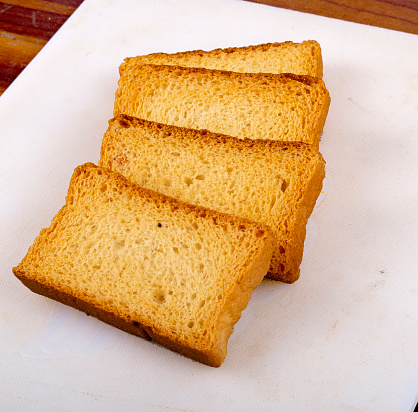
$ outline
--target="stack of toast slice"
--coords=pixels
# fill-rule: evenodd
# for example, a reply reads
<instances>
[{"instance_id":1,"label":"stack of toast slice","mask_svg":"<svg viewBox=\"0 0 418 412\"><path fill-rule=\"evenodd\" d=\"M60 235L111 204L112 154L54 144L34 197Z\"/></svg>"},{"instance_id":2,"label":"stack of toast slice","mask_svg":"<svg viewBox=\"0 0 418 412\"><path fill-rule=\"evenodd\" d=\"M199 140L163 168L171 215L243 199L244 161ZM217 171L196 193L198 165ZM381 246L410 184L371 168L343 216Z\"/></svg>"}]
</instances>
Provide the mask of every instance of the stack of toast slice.
<instances>
[{"instance_id":1,"label":"stack of toast slice","mask_svg":"<svg viewBox=\"0 0 418 412\"><path fill-rule=\"evenodd\" d=\"M225 359L228 339L255 289L264 277L292 284L299 277L307 222L320 192L325 174L325 162L319 150L319 142L330 102L329 94L322 79L322 59L319 44L313 40L297 44L290 42L235 48L167 54L161 53L125 59L120 68L120 79L115 98L114 115L103 138L99 166L89 163L76 168L70 183L65 205L53 219L49 228L43 229L14 273L31 290L81 310L125 331L156 342L207 365L220 366Z\"/></svg>"}]
</instances>

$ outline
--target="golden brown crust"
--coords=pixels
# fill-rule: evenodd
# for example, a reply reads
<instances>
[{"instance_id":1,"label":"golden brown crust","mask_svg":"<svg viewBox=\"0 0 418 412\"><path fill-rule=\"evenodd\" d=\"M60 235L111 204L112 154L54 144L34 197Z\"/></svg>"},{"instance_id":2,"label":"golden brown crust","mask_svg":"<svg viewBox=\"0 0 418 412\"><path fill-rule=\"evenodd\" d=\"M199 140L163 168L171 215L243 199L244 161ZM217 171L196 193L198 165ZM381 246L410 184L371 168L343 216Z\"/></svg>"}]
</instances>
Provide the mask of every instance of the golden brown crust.
<instances>
[{"instance_id":1,"label":"golden brown crust","mask_svg":"<svg viewBox=\"0 0 418 412\"><path fill-rule=\"evenodd\" d=\"M14 275L27 287L33 292L46 297L60 302L83 312L88 316L92 316L110 325L118 328L126 332L137 336L147 340L152 340L146 332L143 326L136 320L129 321L103 309L95 306L67 292L59 290L54 286L47 285L28 277L26 273L17 267L13 269Z\"/></svg>"},{"instance_id":2,"label":"golden brown crust","mask_svg":"<svg viewBox=\"0 0 418 412\"><path fill-rule=\"evenodd\" d=\"M318 85L326 90L323 80L316 77L305 75L301 75L290 73L282 73L278 74L266 73L242 73L225 70L218 70L192 67L172 66L168 65L147 63L142 65L152 71L167 71L167 69L174 73L180 74L185 73L199 74L203 76L211 75L216 76L224 76L228 78L240 80L242 79L248 82L256 83L257 82L262 83L268 81L280 83L285 83L291 81L295 81L310 86Z\"/></svg>"},{"instance_id":3,"label":"golden brown crust","mask_svg":"<svg viewBox=\"0 0 418 412\"><path fill-rule=\"evenodd\" d=\"M252 226L256 225L259 230L270 232L266 225L243 218L234 216L228 214L219 212L206 208L185 202L163 194L153 190L141 187L133 183L121 174L96 165L92 163L86 163L76 168L70 183L70 190L67 197L74 198L76 194L72 195L72 190L75 186L73 179L77 179L79 175L86 172L92 168L100 169L100 173L110 176L115 180L117 185L123 190L131 191L143 198L148 198L149 201L157 205L168 205L172 211L177 211L178 213L191 214L195 217L210 219L217 224L233 222L234 225L239 226L244 223L248 223ZM58 215L54 219L60 220L61 210ZM73 203L70 200L66 203ZM66 207L64 206L62 210Z\"/></svg>"},{"instance_id":4,"label":"golden brown crust","mask_svg":"<svg viewBox=\"0 0 418 412\"><path fill-rule=\"evenodd\" d=\"M201 55L205 54L209 54L214 55L226 53L232 53L244 51L258 51L256 50L266 51L272 48L289 47L299 47L305 44L309 44L313 46L320 46L317 42L313 40L308 40L301 43L294 43L290 41L280 42L272 42L255 45L237 47L217 48L210 51L205 51L200 49L189 51L180 52L174 53L171 55L178 56ZM153 53L149 56L167 55L167 53ZM124 59L129 60L130 58Z\"/></svg>"},{"instance_id":5,"label":"golden brown crust","mask_svg":"<svg viewBox=\"0 0 418 412\"><path fill-rule=\"evenodd\" d=\"M139 320L127 320L92 304L73 295L73 294L61 291L54 287L45 285L32 279L27 278L25 274L20 272L18 268L13 268L14 275L27 287L33 292L46 297L60 302L83 312L88 316L92 316L106 323L123 331L142 338L148 341L153 341L169 349L199 362L214 367L220 367L224 359L221 357L214 357L213 353L203 347L198 350L187 346L183 344L165 336L159 332L155 332L153 326L148 326L141 324Z\"/></svg>"},{"instance_id":6,"label":"golden brown crust","mask_svg":"<svg viewBox=\"0 0 418 412\"><path fill-rule=\"evenodd\" d=\"M163 124L157 122L146 120L123 114L119 114L109 120L109 128L114 127L128 128L141 126L155 131L154 138L160 139L171 138L174 134L178 140L197 140L208 146L216 146L220 144L240 149L256 149L261 151L266 150L282 150L286 148L292 149L296 148L311 151L317 154L317 149L308 143L296 141L255 140L246 138L240 139L236 137L210 131L203 129L188 129L178 126ZM106 145L102 141L101 156L103 156L104 150ZM104 166L104 164L99 165Z\"/></svg>"}]
</instances>

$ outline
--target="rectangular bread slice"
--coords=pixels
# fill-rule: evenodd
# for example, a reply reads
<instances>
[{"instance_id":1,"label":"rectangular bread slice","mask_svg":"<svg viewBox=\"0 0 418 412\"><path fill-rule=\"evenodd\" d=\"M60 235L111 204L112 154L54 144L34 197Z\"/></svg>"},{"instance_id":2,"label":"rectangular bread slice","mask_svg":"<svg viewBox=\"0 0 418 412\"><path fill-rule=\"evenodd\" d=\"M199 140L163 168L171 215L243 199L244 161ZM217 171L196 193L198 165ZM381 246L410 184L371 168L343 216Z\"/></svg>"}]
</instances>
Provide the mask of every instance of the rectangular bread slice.
<instances>
[{"instance_id":1,"label":"rectangular bread slice","mask_svg":"<svg viewBox=\"0 0 418 412\"><path fill-rule=\"evenodd\" d=\"M121 115L111 120L103 140L99 165L115 170L137 184L184 201L263 223L269 226L275 235L275 246L272 260L267 277L289 283L298 280L303 253L307 222L321 189L325 171L324 161L317 148L306 144L244 139L239 139L206 131L180 128Z\"/></svg>"},{"instance_id":2,"label":"rectangular bread slice","mask_svg":"<svg viewBox=\"0 0 418 412\"><path fill-rule=\"evenodd\" d=\"M185 203L133 184L120 174L87 163L77 168L72 177L65 205L53 219L50 227L42 230L22 261L12 272L32 291L59 301L83 311L125 331L156 342L191 358L211 366L220 366L226 355L228 338L247 303L253 290L262 280L268 269L272 253L272 234L264 225L237 218Z\"/></svg>"},{"instance_id":3,"label":"rectangular bread slice","mask_svg":"<svg viewBox=\"0 0 418 412\"><path fill-rule=\"evenodd\" d=\"M195 129L206 129L214 132L242 138L289 141L301 141L318 146L330 103L329 94L322 80L312 77L289 74L239 73L225 71L162 65L133 65L125 68L120 79L115 99L114 116L124 114L166 124Z\"/></svg>"},{"instance_id":4,"label":"rectangular bread slice","mask_svg":"<svg viewBox=\"0 0 418 412\"><path fill-rule=\"evenodd\" d=\"M175 65L186 67L201 67L209 69L224 70L237 72L256 73L260 72L277 74L282 73L291 73L301 75L307 75L322 78L323 74L323 66L321 48L317 41L310 40L297 43L289 41L281 43L270 43L241 47L219 48L211 51L195 50L170 54L166 53L158 53L126 58L120 67L121 74L128 65L151 64Z\"/></svg>"}]
</instances>

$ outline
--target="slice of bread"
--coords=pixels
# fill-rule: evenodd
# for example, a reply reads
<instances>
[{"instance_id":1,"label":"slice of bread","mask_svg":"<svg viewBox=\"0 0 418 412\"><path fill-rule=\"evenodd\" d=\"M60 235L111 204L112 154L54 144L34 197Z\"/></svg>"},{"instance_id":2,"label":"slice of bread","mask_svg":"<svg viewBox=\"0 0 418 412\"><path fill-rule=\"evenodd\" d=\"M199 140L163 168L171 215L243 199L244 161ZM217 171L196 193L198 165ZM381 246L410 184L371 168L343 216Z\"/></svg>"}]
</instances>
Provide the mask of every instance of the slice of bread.
<instances>
[{"instance_id":1,"label":"slice of bread","mask_svg":"<svg viewBox=\"0 0 418 412\"><path fill-rule=\"evenodd\" d=\"M77 168L72 177L65 205L53 219L50 228L42 230L23 260L13 271L22 282L35 292L57 300L81 310L125 331L156 342L196 360L211 366L219 366L226 356L227 342L235 324L246 306L254 289L262 280L268 269L272 253L272 234L266 226L184 203L133 184L121 175L90 163Z\"/></svg>"},{"instance_id":2,"label":"slice of bread","mask_svg":"<svg viewBox=\"0 0 418 412\"><path fill-rule=\"evenodd\" d=\"M109 127L102 142L100 165L119 172L132 181L140 185L182 200L263 223L269 226L275 235L275 249L267 277L289 283L294 282L299 276L299 267L302 260L307 221L312 211L321 189L325 173L324 160L315 147L301 143L288 143L258 140L240 139L201 130L194 130L165 125L121 115L109 121Z\"/></svg>"},{"instance_id":3,"label":"slice of bread","mask_svg":"<svg viewBox=\"0 0 418 412\"><path fill-rule=\"evenodd\" d=\"M289 42L260 44L253 46L227 48L208 51L198 50L189 51L170 54L166 53L156 53L134 57L126 58L120 67L120 74L124 71L127 65L152 64L174 65L188 67L201 67L211 69L232 71L236 72L257 73L261 72L278 74L283 73L290 73L302 75L309 75L314 77L323 78L323 65L320 44L316 41L309 40L298 43Z\"/></svg>"},{"instance_id":4,"label":"slice of bread","mask_svg":"<svg viewBox=\"0 0 418 412\"><path fill-rule=\"evenodd\" d=\"M132 65L125 68L120 78L115 100L114 115L123 114L167 124L194 129L206 129L214 132L242 138L305 142L318 146L330 103L329 94L322 80L313 77L288 74L237 73L225 71L162 65Z\"/></svg>"}]
</instances>

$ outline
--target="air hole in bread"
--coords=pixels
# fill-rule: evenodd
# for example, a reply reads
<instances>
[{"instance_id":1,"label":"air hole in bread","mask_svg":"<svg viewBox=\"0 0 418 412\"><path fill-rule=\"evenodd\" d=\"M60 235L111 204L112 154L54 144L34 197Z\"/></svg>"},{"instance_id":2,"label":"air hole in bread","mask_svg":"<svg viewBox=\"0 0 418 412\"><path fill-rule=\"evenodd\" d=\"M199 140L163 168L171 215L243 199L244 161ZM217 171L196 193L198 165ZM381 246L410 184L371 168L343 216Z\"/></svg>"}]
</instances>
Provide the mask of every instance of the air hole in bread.
<instances>
[{"instance_id":1,"label":"air hole in bread","mask_svg":"<svg viewBox=\"0 0 418 412\"><path fill-rule=\"evenodd\" d=\"M122 241L116 241L114 244L114 249L117 251L123 249L125 246L125 240L120 240Z\"/></svg>"},{"instance_id":2,"label":"air hole in bread","mask_svg":"<svg viewBox=\"0 0 418 412\"><path fill-rule=\"evenodd\" d=\"M197 180L204 180L205 178L205 176L203 175L198 175L194 178Z\"/></svg>"},{"instance_id":3,"label":"air hole in bread","mask_svg":"<svg viewBox=\"0 0 418 412\"><path fill-rule=\"evenodd\" d=\"M196 243L195 246L197 250L201 250L202 249L202 245L200 243Z\"/></svg>"},{"instance_id":4,"label":"air hole in bread","mask_svg":"<svg viewBox=\"0 0 418 412\"><path fill-rule=\"evenodd\" d=\"M271 198L270 205L269 207L270 211L272 210L276 202L276 196L273 194Z\"/></svg>"},{"instance_id":5,"label":"air hole in bread","mask_svg":"<svg viewBox=\"0 0 418 412\"><path fill-rule=\"evenodd\" d=\"M206 301L204 300L202 300L199 305L199 308L201 308L205 305Z\"/></svg>"},{"instance_id":6,"label":"air hole in bread","mask_svg":"<svg viewBox=\"0 0 418 412\"><path fill-rule=\"evenodd\" d=\"M154 302L158 304L160 304L164 303L166 298L165 297L165 293L164 291L160 289L155 289L152 297Z\"/></svg>"},{"instance_id":7,"label":"air hole in bread","mask_svg":"<svg viewBox=\"0 0 418 412\"><path fill-rule=\"evenodd\" d=\"M187 325L189 328L193 328L194 326L194 321L190 321Z\"/></svg>"},{"instance_id":8,"label":"air hole in bread","mask_svg":"<svg viewBox=\"0 0 418 412\"><path fill-rule=\"evenodd\" d=\"M190 178L186 177L185 176L184 181L187 185L188 186L190 186L193 182L194 181Z\"/></svg>"},{"instance_id":9,"label":"air hole in bread","mask_svg":"<svg viewBox=\"0 0 418 412\"><path fill-rule=\"evenodd\" d=\"M170 187L171 185L171 181L168 179L164 179L163 183L166 187Z\"/></svg>"},{"instance_id":10,"label":"air hole in bread","mask_svg":"<svg viewBox=\"0 0 418 412\"><path fill-rule=\"evenodd\" d=\"M177 247L173 247L173 249L174 253L179 254L179 249Z\"/></svg>"},{"instance_id":11,"label":"air hole in bread","mask_svg":"<svg viewBox=\"0 0 418 412\"><path fill-rule=\"evenodd\" d=\"M280 254L284 254L285 253L285 249L281 244L279 247L279 252Z\"/></svg>"},{"instance_id":12,"label":"air hole in bread","mask_svg":"<svg viewBox=\"0 0 418 412\"><path fill-rule=\"evenodd\" d=\"M172 155L176 157L180 156L180 153L176 152L172 152Z\"/></svg>"},{"instance_id":13,"label":"air hole in bread","mask_svg":"<svg viewBox=\"0 0 418 412\"><path fill-rule=\"evenodd\" d=\"M286 188L287 190L288 185L286 180L283 180L281 186L281 191L284 192L285 192Z\"/></svg>"}]
</instances>

